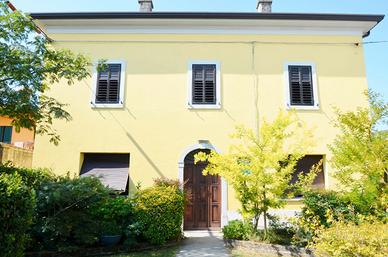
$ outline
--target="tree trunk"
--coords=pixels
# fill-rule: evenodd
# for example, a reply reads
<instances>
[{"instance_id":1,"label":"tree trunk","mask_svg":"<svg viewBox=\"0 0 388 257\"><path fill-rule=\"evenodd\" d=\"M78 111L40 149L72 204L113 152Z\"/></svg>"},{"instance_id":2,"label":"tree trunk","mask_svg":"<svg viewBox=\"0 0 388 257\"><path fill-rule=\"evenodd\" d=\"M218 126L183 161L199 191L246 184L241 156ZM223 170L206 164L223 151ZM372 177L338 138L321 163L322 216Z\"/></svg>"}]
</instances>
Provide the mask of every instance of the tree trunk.
<instances>
[{"instance_id":1,"label":"tree trunk","mask_svg":"<svg viewBox=\"0 0 388 257\"><path fill-rule=\"evenodd\" d=\"M255 215L254 220L254 230L256 233L257 230L259 221L260 215Z\"/></svg>"},{"instance_id":2,"label":"tree trunk","mask_svg":"<svg viewBox=\"0 0 388 257\"><path fill-rule=\"evenodd\" d=\"M264 237L266 240L267 236L267 231L268 233L267 228L267 206L264 206L263 216L264 218ZM264 201L262 202L266 203L266 192L264 189L263 197L264 195L263 199ZM264 188L265 190L265 185Z\"/></svg>"},{"instance_id":3,"label":"tree trunk","mask_svg":"<svg viewBox=\"0 0 388 257\"><path fill-rule=\"evenodd\" d=\"M267 225L267 211L264 211L263 215L265 216L263 216L264 220L264 239L267 239L267 231L268 233L267 228L268 230Z\"/></svg>"}]
</instances>

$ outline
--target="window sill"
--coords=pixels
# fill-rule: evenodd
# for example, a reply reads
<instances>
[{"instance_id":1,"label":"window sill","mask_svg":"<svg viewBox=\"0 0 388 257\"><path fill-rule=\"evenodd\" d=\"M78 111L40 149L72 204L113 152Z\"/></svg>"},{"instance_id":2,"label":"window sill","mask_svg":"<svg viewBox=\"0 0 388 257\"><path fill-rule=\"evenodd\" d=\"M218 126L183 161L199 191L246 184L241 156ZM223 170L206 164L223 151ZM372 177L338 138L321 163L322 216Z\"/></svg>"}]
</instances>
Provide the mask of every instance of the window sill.
<instances>
[{"instance_id":1,"label":"window sill","mask_svg":"<svg viewBox=\"0 0 388 257\"><path fill-rule=\"evenodd\" d=\"M289 105L287 104L286 108L289 110L295 109L296 110L320 110L320 109L319 105L309 106L303 106L293 105Z\"/></svg>"},{"instance_id":2,"label":"window sill","mask_svg":"<svg viewBox=\"0 0 388 257\"><path fill-rule=\"evenodd\" d=\"M91 103L91 108L94 109L102 108L111 109L115 109L124 108L124 104L121 103L117 104L99 104Z\"/></svg>"},{"instance_id":3,"label":"window sill","mask_svg":"<svg viewBox=\"0 0 388 257\"><path fill-rule=\"evenodd\" d=\"M206 104L202 105L194 104L189 104L188 107L188 109L221 109L221 104Z\"/></svg>"}]
</instances>

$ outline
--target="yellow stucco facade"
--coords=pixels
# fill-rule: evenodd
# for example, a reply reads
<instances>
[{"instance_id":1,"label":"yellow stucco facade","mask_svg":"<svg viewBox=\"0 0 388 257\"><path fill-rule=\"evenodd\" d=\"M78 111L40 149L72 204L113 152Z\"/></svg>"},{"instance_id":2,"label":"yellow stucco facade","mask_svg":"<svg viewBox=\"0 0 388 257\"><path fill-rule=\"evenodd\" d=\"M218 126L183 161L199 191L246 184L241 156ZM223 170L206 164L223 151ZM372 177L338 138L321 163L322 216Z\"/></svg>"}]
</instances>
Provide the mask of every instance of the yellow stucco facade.
<instances>
[{"instance_id":1,"label":"yellow stucco facade","mask_svg":"<svg viewBox=\"0 0 388 257\"><path fill-rule=\"evenodd\" d=\"M200 140L208 140L219 152L227 151L231 141L229 137L238 123L256 129L260 127L260 121L264 118L271 120L282 109L286 108L286 89L288 85L284 73L286 63L309 63L315 66L319 107L314 110L297 110L298 116L314 129L316 146L307 154L321 154L330 159L328 147L338 132L331 123L334 117L333 106L349 111L367 104L363 93L367 88L363 46L353 44L362 41L361 36L299 35L180 35L167 34L159 35L135 34L62 34L50 34L55 41L53 47L66 48L87 55L94 61L101 59L125 61L125 87L123 108L94 108L91 104L92 92L96 82L92 77L70 86L63 84L52 86L50 94L61 102L69 104L67 108L73 119L69 122L56 121L54 126L62 138L58 147L51 144L46 136L36 136L33 166L50 168L58 174L79 174L83 153L130 153L130 188L140 182L145 186L151 185L154 178L163 177L175 179L179 177L181 159L187 151L198 146ZM188 107L188 64L193 61L214 61L220 64L221 92L221 109L193 109ZM227 211L234 212L240 207L229 186L227 196ZM334 171L326 160L325 169L326 187L330 188L334 184L330 176ZM298 209L300 204L293 202L285 209Z\"/></svg>"}]
</instances>

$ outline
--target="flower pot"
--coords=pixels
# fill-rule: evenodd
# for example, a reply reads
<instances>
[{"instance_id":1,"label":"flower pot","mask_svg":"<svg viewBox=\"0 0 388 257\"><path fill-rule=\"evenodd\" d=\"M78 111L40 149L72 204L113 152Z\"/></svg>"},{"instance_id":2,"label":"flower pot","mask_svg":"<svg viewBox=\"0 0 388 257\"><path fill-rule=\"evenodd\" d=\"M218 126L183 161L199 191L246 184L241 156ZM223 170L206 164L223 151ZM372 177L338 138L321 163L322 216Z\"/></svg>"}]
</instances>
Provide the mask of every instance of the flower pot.
<instances>
[{"instance_id":1,"label":"flower pot","mask_svg":"<svg viewBox=\"0 0 388 257\"><path fill-rule=\"evenodd\" d=\"M102 235L100 239L102 245L105 246L113 246L117 245L120 241L122 236L120 235Z\"/></svg>"}]
</instances>

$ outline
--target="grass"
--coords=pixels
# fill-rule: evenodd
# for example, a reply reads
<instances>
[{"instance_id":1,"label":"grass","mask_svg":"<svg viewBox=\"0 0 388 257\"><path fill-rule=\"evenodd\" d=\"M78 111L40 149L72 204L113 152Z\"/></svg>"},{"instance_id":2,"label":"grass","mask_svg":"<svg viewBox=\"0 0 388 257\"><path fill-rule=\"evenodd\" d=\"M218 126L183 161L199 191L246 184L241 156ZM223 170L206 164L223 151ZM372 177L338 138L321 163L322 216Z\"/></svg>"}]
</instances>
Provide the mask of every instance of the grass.
<instances>
[{"instance_id":1,"label":"grass","mask_svg":"<svg viewBox=\"0 0 388 257\"><path fill-rule=\"evenodd\" d=\"M177 247L170 247L172 248L167 248L163 249L150 251L138 252L131 253L127 254L111 255L110 257L175 257L177 252Z\"/></svg>"}]
</instances>

